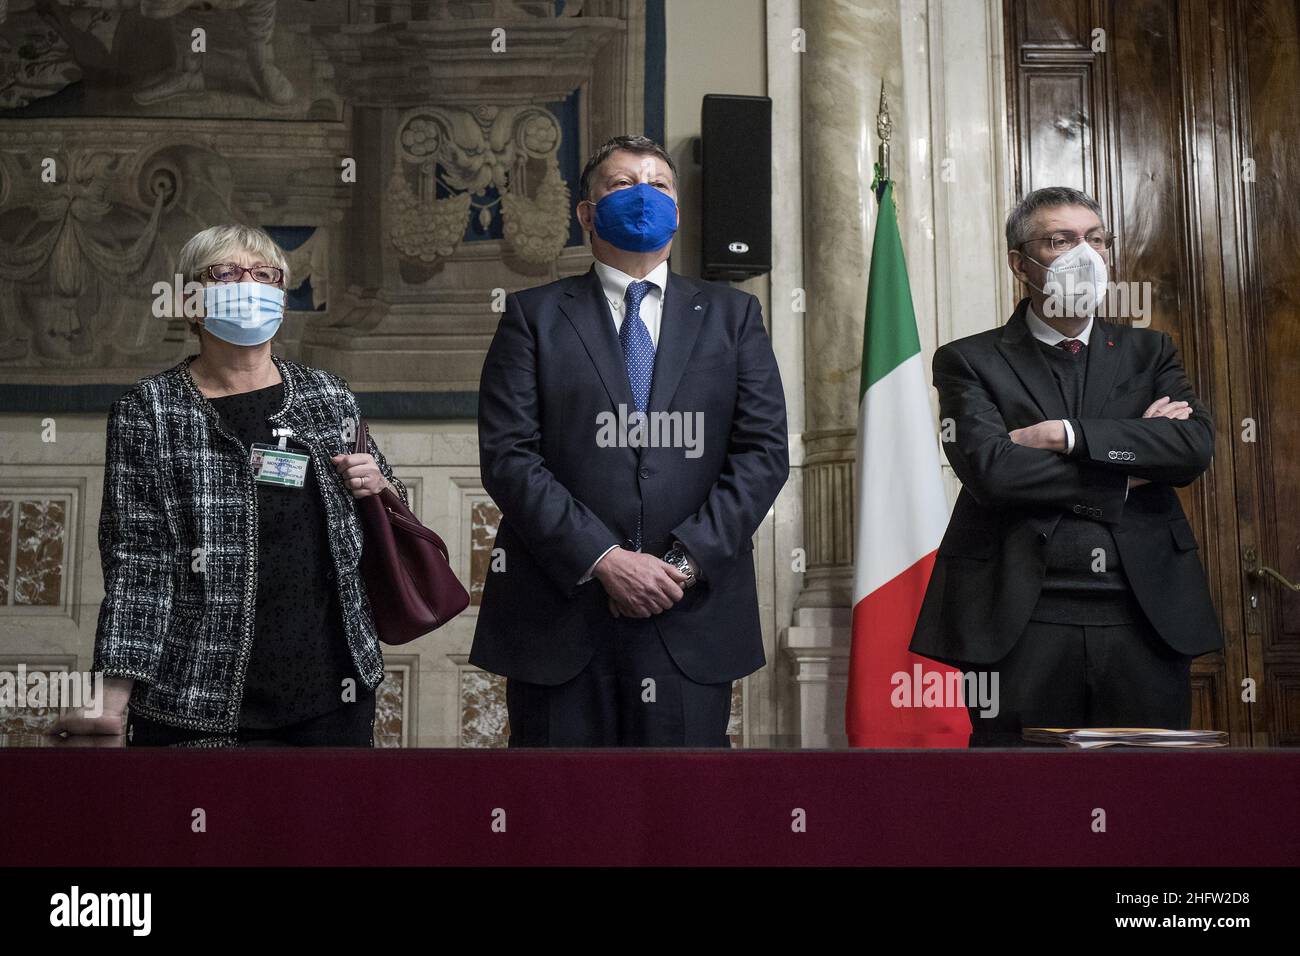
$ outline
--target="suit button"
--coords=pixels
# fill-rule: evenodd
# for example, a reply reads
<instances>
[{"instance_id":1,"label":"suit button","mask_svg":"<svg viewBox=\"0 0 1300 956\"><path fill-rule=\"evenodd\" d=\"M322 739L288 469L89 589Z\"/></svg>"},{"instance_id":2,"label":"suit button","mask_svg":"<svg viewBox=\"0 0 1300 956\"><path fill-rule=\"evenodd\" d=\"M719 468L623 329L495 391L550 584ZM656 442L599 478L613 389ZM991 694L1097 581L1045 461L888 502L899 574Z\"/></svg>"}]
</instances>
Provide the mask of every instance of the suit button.
<instances>
[{"instance_id":1,"label":"suit button","mask_svg":"<svg viewBox=\"0 0 1300 956\"><path fill-rule=\"evenodd\" d=\"M1108 451L1108 457L1112 460L1118 460L1118 452L1114 450Z\"/></svg>"},{"instance_id":2,"label":"suit button","mask_svg":"<svg viewBox=\"0 0 1300 956\"><path fill-rule=\"evenodd\" d=\"M1135 453L1131 452L1127 452L1127 460L1134 461L1136 457Z\"/></svg>"},{"instance_id":3,"label":"suit button","mask_svg":"<svg viewBox=\"0 0 1300 956\"><path fill-rule=\"evenodd\" d=\"M1040 543L1047 543L1049 539L1049 535L1045 532L1039 532L1038 537Z\"/></svg>"},{"instance_id":4,"label":"suit button","mask_svg":"<svg viewBox=\"0 0 1300 956\"><path fill-rule=\"evenodd\" d=\"M1082 514L1083 510L1083 505L1075 504L1072 509L1073 513L1078 514Z\"/></svg>"},{"instance_id":5,"label":"suit button","mask_svg":"<svg viewBox=\"0 0 1300 956\"><path fill-rule=\"evenodd\" d=\"M634 549L635 544L633 540L629 538L625 538L623 542L623 548L630 550Z\"/></svg>"},{"instance_id":6,"label":"suit button","mask_svg":"<svg viewBox=\"0 0 1300 956\"><path fill-rule=\"evenodd\" d=\"M649 469L645 468L641 468L638 473L641 479L648 479L651 473Z\"/></svg>"}]
</instances>

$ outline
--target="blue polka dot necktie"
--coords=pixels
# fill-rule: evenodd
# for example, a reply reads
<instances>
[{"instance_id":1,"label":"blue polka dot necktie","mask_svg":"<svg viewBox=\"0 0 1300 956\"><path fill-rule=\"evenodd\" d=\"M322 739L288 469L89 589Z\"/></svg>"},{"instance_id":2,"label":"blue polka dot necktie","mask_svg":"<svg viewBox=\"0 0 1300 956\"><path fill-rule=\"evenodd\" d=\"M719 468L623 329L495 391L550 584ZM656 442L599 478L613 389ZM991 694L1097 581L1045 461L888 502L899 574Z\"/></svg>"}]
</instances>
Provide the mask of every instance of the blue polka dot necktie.
<instances>
[{"instance_id":1,"label":"blue polka dot necktie","mask_svg":"<svg viewBox=\"0 0 1300 956\"><path fill-rule=\"evenodd\" d=\"M623 349L628 377L636 409L642 412L646 411L651 388L655 353L655 348L648 329L640 314L640 305L653 284L643 280L630 283L625 293L625 310L619 333L620 343Z\"/></svg>"},{"instance_id":2,"label":"blue polka dot necktie","mask_svg":"<svg viewBox=\"0 0 1300 956\"><path fill-rule=\"evenodd\" d=\"M643 280L630 283L625 293L625 305L624 316L619 331L619 338L624 354L627 372L636 409L644 413L647 409L651 386L655 353L655 348L648 329L640 314L640 305L653 283ZM635 550L640 550L642 545L642 515L639 510L634 541Z\"/></svg>"}]
</instances>

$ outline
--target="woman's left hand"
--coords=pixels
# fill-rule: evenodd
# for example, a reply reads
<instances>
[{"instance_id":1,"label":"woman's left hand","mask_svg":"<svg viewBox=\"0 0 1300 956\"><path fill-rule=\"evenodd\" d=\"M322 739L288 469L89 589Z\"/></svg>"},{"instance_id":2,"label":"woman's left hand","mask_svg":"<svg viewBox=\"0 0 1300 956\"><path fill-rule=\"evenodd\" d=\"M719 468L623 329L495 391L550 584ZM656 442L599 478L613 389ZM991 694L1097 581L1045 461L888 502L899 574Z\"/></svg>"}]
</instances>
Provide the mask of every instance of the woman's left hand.
<instances>
[{"instance_id":1,"label":"woman's left hand","mask_svg":"<svg viewBox=\"0 0 1300 956\"><path fill-rule=\"evenodd\" d=\"M353 496L359 498L380 493L388 484L378 467L373 456L366 453L350 454L332 456L331 460L344 482L345 486Z\"/></svg>"}]
</instances>

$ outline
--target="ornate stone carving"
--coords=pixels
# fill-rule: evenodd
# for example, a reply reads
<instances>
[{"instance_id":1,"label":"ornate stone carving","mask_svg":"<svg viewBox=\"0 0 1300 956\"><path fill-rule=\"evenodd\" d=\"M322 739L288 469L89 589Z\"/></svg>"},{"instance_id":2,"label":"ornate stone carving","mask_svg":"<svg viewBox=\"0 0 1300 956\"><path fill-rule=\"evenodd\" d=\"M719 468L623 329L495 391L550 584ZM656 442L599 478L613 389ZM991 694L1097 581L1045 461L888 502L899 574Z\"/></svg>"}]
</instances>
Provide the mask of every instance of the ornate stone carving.
<instances>
[{"instance_id":1,"label":"ornate stone carving","mask_svg":"<svg viewBox=\"0 0 1300 956\"><path fill-rule=\"evenodd\" d=\"M52 15L46 14L29 4L22 4L23 9L8 9L11 5L0 1L0 109L19 108L56 93L83 78L82 69L75 59L69 44L59 29Z\"/></svg>"},{"instance_id":2,"label":"ornate stone carving","mask_svg":"<svg viewBox=\"0 0 1300 956\"><path fill-rule=\"evenodd\" d=\"M484 230L491 221L490 206L500 201L505 241L511 254L529 265L549 264L563 251L569 228L569 191L560 174L556 156L562 138L558 121L548 110L532 106L482 106L472 109L456 107L427 107L409 111L398 123L395 165L386 188L389 238L397 252L427 265L452 256L475 214ZM539 180L530 193L530 179Z\"/></svg>"},{"instance_id":3,"label":"ornate stone carving","mask_svg":"<svg viewBox=\"0 0 1300 956\"><path fill-rule=\"evenodd\" d=\"M548 165L542 181L535 196L509 191L501 197L505 239L509 247L523 262L536 265L551 263L564 248L568 233L569 190L559 173L558 167L553 163Z\"/></svg>"},{"instance_id":4,"label":"ornate stone carving","mask_svg":"<svg viewBox=\"0 0 1300 956\"><path fill-rule=\"evenodd\" d=\"M483 101L487 89L496 102L526 104L558 101L593 78L593 64L606 45L629 28L628 21L608 16L525 16L495 17L486 9L476 18L452 18L365 23L313 28L311 34L318 47L318 54L328 60L335 89L351 103L379 107L411 107L429 103L469 106ZM503 29L507 55L467 53L482 48L494 29Z\"/></svg>"},{"instance_id":5,"label":"ornate stone carving","mask_svg":"<svg viewBox=\"0 0 1300 956\"><path fill-rule=\"evenodd\" d=\"M273 0L140 0L140 13L146 17L169 20L176 57L176 67L139 88L132 96L139 105L148 105L181 95L205 92L208 84L203 52L194 50L190 24L178 18L196 8L216 9L216 14L224 19L238 19L246 39L245 64L252 90L265 101L278 106L292 103L297 93L293 85L274 62L273 36L277 3Z\"/></svg>"},{"instance_id":6,"label":"ornate stone carving","mask_svg":"<svg viewBox=\"0 0 1300 956\"><path fill-rule=\"evenodd\" d=\"M83 326L81 306L89 292L103 298L109 291L129 291L132 282L139 279L157 238L163 206L174 192L175 182L163 176L150 181L155 191L152 206L144 223L134 223L124 204L109 197L114 187L122 184L125 156L104 151L74 151L54 158L54 170L62 170L63 181L48 184L45 195L35 194L26 205L28 224L17 243L0 242L0 298L7 306L17 298L15 286L39 292L41 306L33 316L25 310L3 309L6 353L25 346L56 354L87 354L95 337ZM30 324L19 334L11 326L25 316ZM93 320L101 320L103 314L97 310L88 315ZM127 222L136 228L125 232L119 228ZM99 328L98 333L112 333L109 328Z\"/></svg>"},{"instance_id":7,"label":"ornate stone carving","mask_svg":"<svg viewBox=\"0 0 1300 956\"><path fill-rule=\"evenodd\" d=\"M231 221L317 233L290 253L295 285L310 272L312 316L291 316L280 341L287 355L337 370L359 390L467 392L474 389L481 359L498 321L496 292L584 271L591 259L573 226L571 206L579 147L642 125L644 12L643 0L495 0L274 4L253 0L131 0L16 0L0 25L0 256L11 277L0 276L0 364L12 384L82 385L123 384L175 362L195 345L182 320L154 319L152 286L174 275L175 253L199 228ZM59 190L87 190L101 190L106 213L81 198L64 224L39 215ZM189 90L187 41L198 25L207 29L201 90ZM111 285L94 249L136 253L124 283ZM86 181L68 177L72 152L112 157ZM58 183L41 182L44 157L59 158ZM272 65L294 92L291 103L274 90ZM19 54L16 40L36 30L45 39ZM65 397L75 403L102 401L87 389ZM29 68L19 84L6 88L5 75ZM484 47L495 28L501 30L499 52ZM75 311L65 300L77 288Z\"/></svg>"},{"instance_id":8,"label":"ornate stone carving","mask_svg":"<svg viewBox=\"0 0 1300 956\"><path fill-rule=\"evenodd\" d=\"M301 30L276 30L277 0L29 0L9 5L10 17L0 14L0 109L22 108L80 83L76 95L48 105L51 113L122 116L160 113L159 103L170 117L183 114L199 117L290 114L323 118L337 114L330 91L319 89L322 75L312 73L311 49Z\"/></svg>"},{"instance_id":9,"label":"ornate stone carving","mask_svg":"<svg viewBox=\"0 0 1300 956\"><path fill-rule=\"evenodd\" d=\"M0 164L6 184L0 191L0 358L37 366L102 363L143 356L161 362L176 350L165 343L182 341L180 318L169 328L152 314L152 283L170 280L179 245L204 224L234 219L229 200L230 184L222 161L206 151L192 146L170 146L139 152L108 145L67 146L48 142L5 154ZM55 182L41 182L45 160L51 160Z\"/></svg>"}]
</instances>

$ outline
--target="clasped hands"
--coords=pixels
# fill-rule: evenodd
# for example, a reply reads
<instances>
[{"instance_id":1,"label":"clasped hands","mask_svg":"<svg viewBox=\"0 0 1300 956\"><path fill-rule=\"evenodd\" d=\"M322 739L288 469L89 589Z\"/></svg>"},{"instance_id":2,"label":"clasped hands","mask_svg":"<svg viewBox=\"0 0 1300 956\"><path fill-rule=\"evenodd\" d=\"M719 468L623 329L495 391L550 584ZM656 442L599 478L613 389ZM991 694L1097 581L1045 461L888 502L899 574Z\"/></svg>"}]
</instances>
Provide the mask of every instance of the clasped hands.
<instances>
[{"instance_id":1,"label":"clasped hands","mask_svg":"<svg viewBox=\"0 0 1300 956\"><path fill-rule=\"evenodd\" d=\"M688 579L677 568L655 556L616 547L599 560L592 574L601 582L609 597L609 610L613 616L644 618L666 611L683 598L684 591L681 585Z\"/></svg>"},{"instance_id":2,"label":"clasped hands","mask_svg":"<svg viewBox=\"0 0 1300 956\"><path fill-rule=\"evenodd\" d=\"M1023 446L1063 453L1067 451L1067 440L1062 420L1049 420L1008 432L1012 441ZM1163 417L1182 421L1191 417L1192 409L1187 401L1171 401L1170 396L1163 396L1152 403L1141 416L1145 419ZM1133 487L1148 483L1147 479L1130 476L1128 486Z\"/></svg>"}]
</instances>

